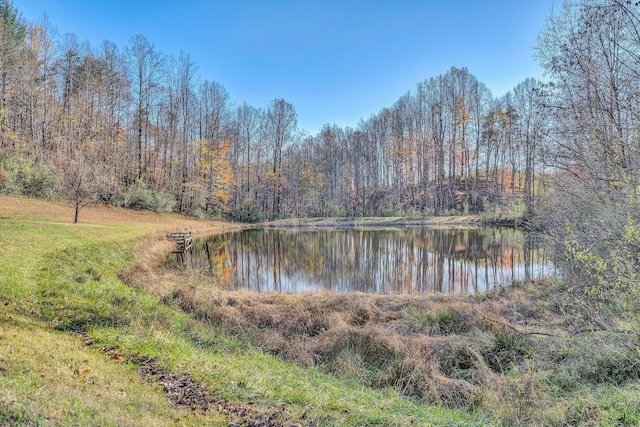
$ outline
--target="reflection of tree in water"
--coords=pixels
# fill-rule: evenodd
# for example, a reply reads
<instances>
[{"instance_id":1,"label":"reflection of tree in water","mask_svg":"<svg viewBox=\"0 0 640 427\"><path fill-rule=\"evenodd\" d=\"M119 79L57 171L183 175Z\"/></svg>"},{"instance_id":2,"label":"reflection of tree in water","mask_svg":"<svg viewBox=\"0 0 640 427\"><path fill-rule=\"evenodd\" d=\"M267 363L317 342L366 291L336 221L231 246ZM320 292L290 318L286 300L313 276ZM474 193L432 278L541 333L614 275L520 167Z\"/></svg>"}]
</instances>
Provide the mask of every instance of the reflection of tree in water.
<instances>
[{"instance_id":1,"label":"reflection of tree in water","mask_svg":"<svg viewBox=\"0 0 640 427\"><path fill-rule=\"evenodd\" d=\"M474 293L543 273L546 266L542 249L536 248L535 242L518 230L505 228L446 229L421 228L388 230L324 230L302 231L280 230L254 230L216 236L196 243L193 250L193 267L210 273L219 282L232 288L245 287L260 292L272 291L295 292L314 290L409 293L439 292L452 293Z\"/></svg>"}]
</instances>

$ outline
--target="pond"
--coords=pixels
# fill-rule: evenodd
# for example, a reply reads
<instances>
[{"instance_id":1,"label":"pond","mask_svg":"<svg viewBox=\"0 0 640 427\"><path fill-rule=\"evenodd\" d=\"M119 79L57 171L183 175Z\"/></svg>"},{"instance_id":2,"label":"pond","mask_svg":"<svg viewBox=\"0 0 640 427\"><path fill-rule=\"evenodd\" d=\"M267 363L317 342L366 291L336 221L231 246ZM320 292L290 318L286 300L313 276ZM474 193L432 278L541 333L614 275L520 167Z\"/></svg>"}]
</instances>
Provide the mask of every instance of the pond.
<instances>
[{"instance_id":1,"label":"pond","mask_svg":"<svg viewBox=\"0 0 640 427\"><path fill-rule=\"evenodd\" d=\"M552 275L553 266L547 259L545 251L532 236L516 228L439 228L295 230L281 229L250 230L213 236L194 242L193 248L183 257L186 264L211 276L213 281L230 290L244 288L261 293L275 291L289 293L316 291L416 294L434 292L464 294L480 293L521 280ZM173 263L179 262L174 254Z\"/></svg>"}]
</instances>

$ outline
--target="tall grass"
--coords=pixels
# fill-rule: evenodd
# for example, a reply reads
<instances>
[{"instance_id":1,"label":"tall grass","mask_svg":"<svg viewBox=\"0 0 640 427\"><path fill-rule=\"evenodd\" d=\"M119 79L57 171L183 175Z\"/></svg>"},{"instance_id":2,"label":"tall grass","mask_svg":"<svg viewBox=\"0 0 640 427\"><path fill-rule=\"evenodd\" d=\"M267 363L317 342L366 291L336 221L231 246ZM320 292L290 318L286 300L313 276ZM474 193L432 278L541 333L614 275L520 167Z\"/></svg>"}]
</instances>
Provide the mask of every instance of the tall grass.
<instances>
[{"instance_id":1,"label":"tall grass","mask_svg":"<svg viewBox=\"0 0 640 427\"><path fill-rule=\"evenodd\" d=\"M619 419L637 420L640 408L631 402L637 397L638 377L637 368L624 345L603 345L600 335L589 332L568 334L566 316L557 303L560 290L554 282L521 283L483 296L381 296L358 294L257 295L247 291L229 293L199 284L200 277L192 271L187 282L160 291L168 304L174 304L222 333L248 340L265 351L301 366L314 366L333 375L437 405L460 408L494 425L575 425L617 425ZM138 286L144 287L143 281L137 278Z\"/></svg>"}]
</instances>

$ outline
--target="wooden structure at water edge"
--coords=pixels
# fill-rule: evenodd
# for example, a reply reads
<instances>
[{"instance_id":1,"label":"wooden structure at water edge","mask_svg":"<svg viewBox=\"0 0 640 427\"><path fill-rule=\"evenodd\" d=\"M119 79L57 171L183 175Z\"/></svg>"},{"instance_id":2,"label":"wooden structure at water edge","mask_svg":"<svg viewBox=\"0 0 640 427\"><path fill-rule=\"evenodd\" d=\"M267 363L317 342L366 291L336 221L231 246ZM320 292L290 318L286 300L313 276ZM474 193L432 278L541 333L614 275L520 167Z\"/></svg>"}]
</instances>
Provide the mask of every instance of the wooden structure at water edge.
<instances>
[{"instance_id":1,"label":"wooden structure at water edge","mask_svg":"<svg viewBox=\"0 0 640 427\"><path fill-rule=\"evenodd\" d=\"M177 232L167 233L166 238L171 241L175 241L176 245L175 250L172 252L181 254L190 249L193 245L193 235L191 231L187 232Z\"/></svg>"}]
</instances>

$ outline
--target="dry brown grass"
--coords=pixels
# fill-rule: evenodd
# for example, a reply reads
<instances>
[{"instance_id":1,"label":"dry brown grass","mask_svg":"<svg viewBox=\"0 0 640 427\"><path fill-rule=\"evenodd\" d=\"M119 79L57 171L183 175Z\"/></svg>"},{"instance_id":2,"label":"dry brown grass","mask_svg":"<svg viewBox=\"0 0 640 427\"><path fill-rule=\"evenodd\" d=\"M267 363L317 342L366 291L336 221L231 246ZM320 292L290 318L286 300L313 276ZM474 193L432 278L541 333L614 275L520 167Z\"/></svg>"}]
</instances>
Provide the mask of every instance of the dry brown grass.
<instances>
[{"instance_id":1,"label":"dry brown grass","mask_svg":"<svg viewBox=\"0 0 640 427\"><path fill-rule=\"evenodd\" d=\"M204 236L241 228L241 226L219 221L201 220L173 214L165 214L146 211L138 211L121 208L106 204L96 204L84 208L80 211L79 220L80 224L105 226L114 225L134 225L138 232L161 236L166 232L173 231L193 230L198 235ZM74 210L70 205L43 200L11 196L0 196L0 206L2 206L2 219L17 220L31 220L40 222L47 220L52 223L71 224L74 218Z\"/></svg>"},{"instance_id":2,"label":"dry brown grass","mask_svg":"<svg viewBox=\"0 0 640 427\"><path fill-rule=\"evenodd\" d=\"M484 398L484 389L509 391L509 383L500 374L525 363L532 332L547 330L551 315L545 307L538 306L530 291L515 288L507 292L480 297L437 295L421 296L372 295L359 293L259 294L244 290L231 292L222 290L197 273L187 275L159 267L143 269L139 267L127 277L128 281L153 293L167 303L176 305L225 334L241 337L270 353L303 366L317 366L339 376L357 379L367 384L382 388L395 388L406 395L432 402L458 407L473 407Z\"/></svg>"}]
</instances>

